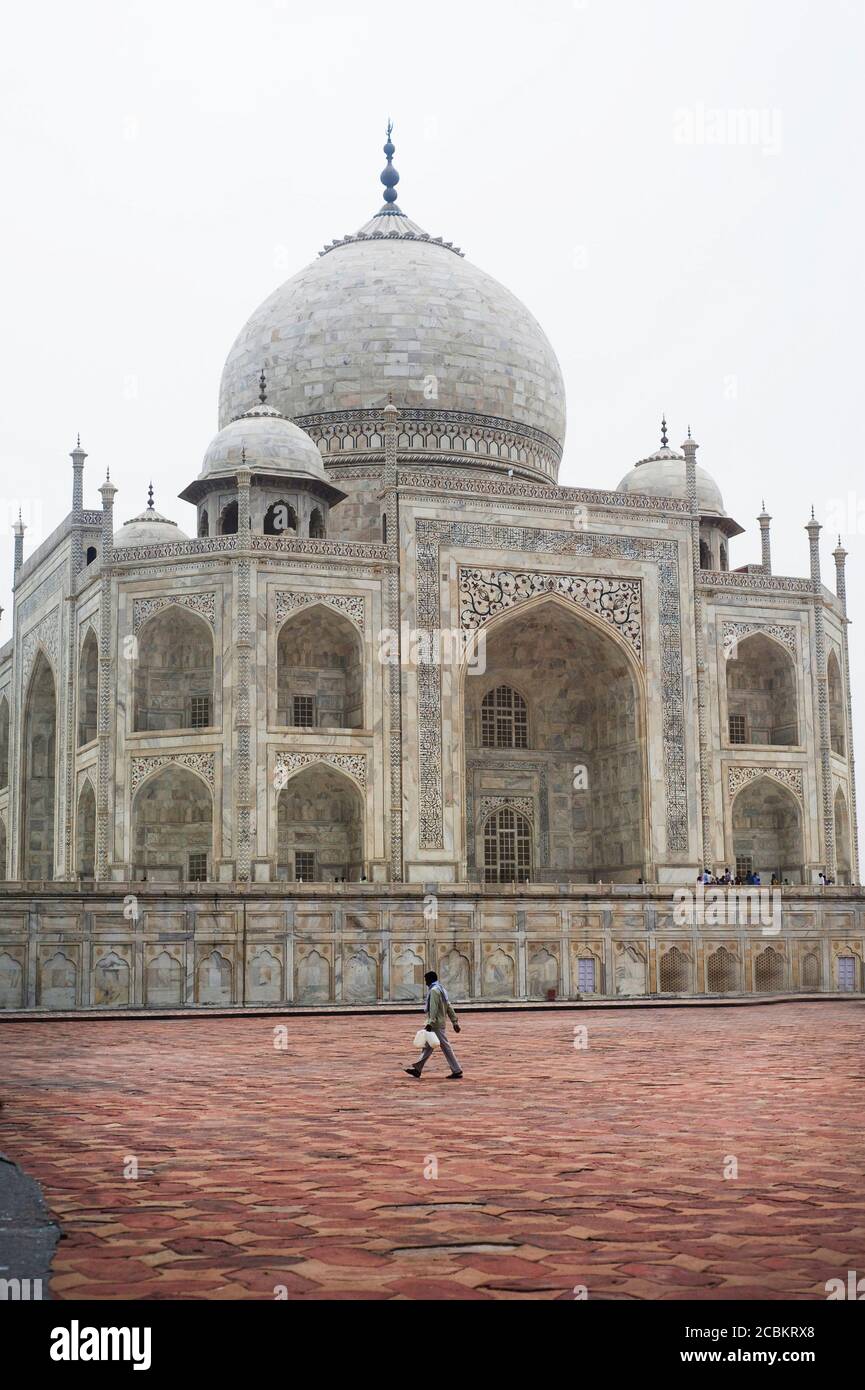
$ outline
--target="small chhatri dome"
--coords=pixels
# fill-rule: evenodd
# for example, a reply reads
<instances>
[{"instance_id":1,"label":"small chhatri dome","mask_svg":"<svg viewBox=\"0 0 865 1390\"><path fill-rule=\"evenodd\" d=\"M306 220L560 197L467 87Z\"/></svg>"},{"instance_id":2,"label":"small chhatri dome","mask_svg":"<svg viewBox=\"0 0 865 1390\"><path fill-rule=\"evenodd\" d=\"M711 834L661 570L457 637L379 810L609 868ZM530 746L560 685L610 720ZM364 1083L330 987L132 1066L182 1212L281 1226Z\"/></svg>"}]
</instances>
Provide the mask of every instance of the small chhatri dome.
<instances>
[{"instance_id":1,"label":"small chhatri dome","mask_svg":"<svg viewBox=\"0 0 865 1390\"><path fill-rule=\"evenodd\" d=\"M178 541L185 541L190 539L178 526L176 522L164 516L155 509L153 486L151 481L148 490L148 503L144 511L129 520L114 534L113 543L115 548L121 548L140 545L155 545Z\"/></svg>"},{"instance_id":2,"label":"small chhatri dome","mask_svg":"<svg viewBox=\"0 0 865 1390\"><path fill-rule=\"evenodd\" d=\"M672 449L667 442L667 429L665 419L662 425L662 443L660 448L634 466L619 483L617 490L628 494L656 496L688 501L687 463L684 455ZM743 529L727 517L721 492L711 475L698 464L696 470L697 498L700 515L721 520L728 535L740 534Z\"/></svg>"},{"instance_id":3,"label":"small chhatri dome","mask_svg":"<svg viewBox=\"0 0 865 1390\"><path fill-rule=\"evenodd\" d=\"M318 447L306 433L261 397L267 395L263 371L259 380L259 400L219 431L206 450L200 474L180 495L181 499L197 504L212 490L214 483L225 483L235 478L239 471L247 471L254 476L287 479L314 485L316 491L332 504L344 499L345 494L330 483Z\"/></svg>"}]
</instances>

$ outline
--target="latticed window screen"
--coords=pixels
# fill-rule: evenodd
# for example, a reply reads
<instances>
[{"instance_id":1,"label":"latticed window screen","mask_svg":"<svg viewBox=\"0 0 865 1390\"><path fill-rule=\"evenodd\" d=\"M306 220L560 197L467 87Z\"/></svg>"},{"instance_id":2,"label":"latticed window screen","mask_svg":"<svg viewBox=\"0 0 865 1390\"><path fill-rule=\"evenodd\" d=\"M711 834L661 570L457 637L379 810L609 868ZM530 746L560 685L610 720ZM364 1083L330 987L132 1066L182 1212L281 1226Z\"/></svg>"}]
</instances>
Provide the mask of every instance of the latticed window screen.
<instances>
[{"instance_id":1,"label":"latticed window screen","mask_svg":"<svg viewBox=\"0 0 865 1390\"><path fill-rule=\"evenodd\" d=\"M209 727L211 721L209 697L193 696L191 700L191 727L196 729Z\"/></svg>"},{"instance_id":2,"label":"latticed window screen","mask_svg":"<svg viewBox=\"0 0 865 1390\"><path fill-rule=\"evenodd\" d=\"M489 692L484 698L481 711L482 733L482 746L489 748L514 748L523 749L528 747L528 726L526 702L520 694L508 686L501 686Z\"/></svg>"},{"instance_id":3,"label":"latticed window screen","mask_svg":"<svg viewBox=\"0 0 865 1390\"><path fill-rule=\"evenodd\" d=\"M747 742L745 716L737 714L731 714L729 717L729 741L733 744L743 744Z\"/></svg>"},{"instance_id":4,"label":"latticed window screen","mask_svg":"<svg viewBox=\"0 0 865 1390\"><path fill-rule=\"evenodd\" d=\"M770 946L756 957L754 969L755 987L756 992L770 992L783 990L785 981L784 957Z\"/></svg>"},{"instance_id":5,"label":"latticed window screen","mask_svg":"<svg viewBox=\"0 0 865 1390\"><path fill-rule=\"evenodd\" d=\"M484 828L484 852L485 882L490 883L524 881L531 876L531 835L527 819L510 808L505 807L489 817Z\"/></svg>"},{"instance_id":6,"label":"latticed window screen","mask_svg":"<svg viewBox=\"0 0 865 1390\"><path fill-rule=\"evenodd\" d=\"M294 857L295 865L295 879L298 881L310 882L314 881L315 875L315 857L314 852L307 852L296 852Z\"/></svg>"},{"instance_id":7,"label":"latticed window screen","mask_svg":"<svg viewBox=\"0 0 865 1390\"><path fill-rule=\"evenodd\" d=\"M837 962L838 968L838 991L851 992L855 990L855 970L856 962L854 957L839 957Z\"/></svg>"},{"instance_id":8,"label":"latticed window screen","mask_svg":"<svg viewBox=\"0 0 865 1390\"><path fill-rule=\"evenodd\" d=\"M188 859L188 882L207 882L207 856L206 852L197 852L189 854Z\"/></svg>"},{"instance_id":9,"label":"latticed window screen","mask_svg":"<svg viewBox=\"0 0 865 1390\"><path fill-rule=\"evenodd\" d=\"M745 879L753 870L753 858L750 856L744 856L736 855L736 876L741 879Z\"/></svg>"},{"instance_id":10,"label":"latticed window screen","mask_svg":"<svg viewBox=\"0 0 865 1390\"><path fill-rule=\"evenodd\" d=\"M660 967L660 989L662 993L676 993L685 992L689 989L690 981L690 970L688 958L677 947L673 947L661 958Z\"/></svg>"},{"instance_id":11,"label":"latticed window screen","mask_svg":"<svg viewBox=\"0 0 865 1390\"><path fill-rule=\"evenodd\" d=\"M804 988L811 989L818 989L820 985L820 964L818 956L812 952L805 955L802 964L802 982Z\"/></svg>"},{"instance_id":12,"label":"latticed window screen","mask_svg":"<svg viewBox=\"0 0 865 1390\"><path fill-rule=\"evenodd\" d=\"M596 992L596 962L594 958L579 958L578 963L578 993L587 994Z\"/></svg>"},{"instance_id":13,"label":"latticed window screen","mask_svg":"<svg viewBox=\"0 0 865 1390\"><path fill-rule=\"evenodd\" d=\"M713 993L723 993L735 991L737 987L737 962L735 956L724 947L720 947L708 957L707 966L707 976L708 992Z\"/></svg>"},{"instance_id":14,"label":"latticed window screen","mask_svg":"<svg viewBox=\"0 0 865 1390\"><path fill-rule=\"evenodd\" d=\"M314 696L294 696L293 701L293 721L295 727L314 727L315 721L315 715Z\"/></svg>"}]
</instances>

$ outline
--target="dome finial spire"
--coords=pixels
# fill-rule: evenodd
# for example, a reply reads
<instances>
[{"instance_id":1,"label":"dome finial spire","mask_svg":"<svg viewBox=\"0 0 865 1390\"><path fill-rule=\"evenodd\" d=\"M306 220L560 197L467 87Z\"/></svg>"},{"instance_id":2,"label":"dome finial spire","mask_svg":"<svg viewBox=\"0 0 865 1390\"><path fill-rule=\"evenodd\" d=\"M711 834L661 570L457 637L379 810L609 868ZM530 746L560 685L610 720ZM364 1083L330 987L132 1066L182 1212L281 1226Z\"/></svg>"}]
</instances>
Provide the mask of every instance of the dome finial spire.
<instances>
[{"instance_id":1,"label":"dome finial spire","mask_svg":"<svg viewBox=\"0 0 865 1390\"><path fill-rule=\"evenodd\" d=\"M662 447L668 447L668 435L665 414L662 418L662 428L661 443Z\"/></svg>"},{"instance_id":2,"label":"dome finial spire","mask_svg":"<svg viewBox=\"0 0 865 1390\"><path fill-rule=\"evenodd\" d=\"M382 214L401 215L397 202L396 186L400 180L400 175L393 165L392 160L395 151L395 147L392 141L393 124L389 117L387 125L387 136L384 150L387 160L386 169L381 173L380 180L385 187L384 200L384 206L381 210Z\"/></svg>"},{"instance_id":3,"label":"dome finial spire","mask_svg":"<svg viewBox=\"0 0 865 1390\"><path fill-rule=\"evenodd\" d=\"M266 404L267 399L266 378L264 367L262 368L259 380L259 396L261 404Z\"/></svg>"},{"instance_id":4,"label":"dome finial spire","mask_svg":"<svg viewBox=\"0 0 865 1390\"><path fill-rule=\"evenodd\" d=\"M151 480L148 490L148 500L147 509L150 511L154 510L154 488Z\"/></svg>"}]
</instances>

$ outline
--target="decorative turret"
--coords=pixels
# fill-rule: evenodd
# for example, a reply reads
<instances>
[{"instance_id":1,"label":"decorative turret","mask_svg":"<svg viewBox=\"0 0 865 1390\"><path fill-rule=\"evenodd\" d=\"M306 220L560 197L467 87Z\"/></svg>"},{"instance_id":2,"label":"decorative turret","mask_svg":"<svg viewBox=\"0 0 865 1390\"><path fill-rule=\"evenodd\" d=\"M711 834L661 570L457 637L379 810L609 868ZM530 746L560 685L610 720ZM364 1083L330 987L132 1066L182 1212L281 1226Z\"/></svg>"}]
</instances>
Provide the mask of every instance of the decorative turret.
<instances>
[{"instance_id":1,"label":"decorative turret","mask_svg":"<svg viewBox=\"0 0 865 1390\"><path fill-rule=\"evenodd\" d=\"M820 523L815 520L814 506L812 506L810 519L805 528L809 536L811 580L815 587L819 588L821 581L821 575L819 545L819 539L822 528Z\"/></svg>"},{"instance_id":2,"label":"decorative turret","mask_svg":"<svg viewBox=\"0 0 865 1390\"><path fill-rule=\"evenodd\" d=\"M26 527L22 520L20 508L18 518L13 527L14 539L14 575L16 576L23 563L23 540Z\"/></svg>"},{"instance_id":3,"label":"decorative turret","mask_svg":"<svg viewBox=\"0 0 865 1390\"><path fill-rule=\"evenodd\" d=\"M762 510L757 519L760 526L761 536L762 567L765 573L771 575L772 571L770 525L772 518L766 513L765 501L762 501Z\"/></svg>"},{"instance_id":4,"label":"decorative turret","mask_svg":"<svg viewBox=\"0 0 865 1390\"><path fill-rule=\"evenodd\" d=\"M71 452L70 456L73 464L73 480L72 513L74 521L81 521L83 513L83 478L84 462L88 456L81 446L80 435L78 433L76 446Z\"/></svg>"},{"instance_id":5,"label":"decorative turret","mask_svg":"<svg viewBox=\"0 0 865 1390\"><path fill-rule=\"evenodd\" d=\"M833 553L836 569L836 592L845 615L847 610L846 593L846 576L845 569L847 553L843 546L839 535L837 548Z\"/></svg>"}]
</instances>

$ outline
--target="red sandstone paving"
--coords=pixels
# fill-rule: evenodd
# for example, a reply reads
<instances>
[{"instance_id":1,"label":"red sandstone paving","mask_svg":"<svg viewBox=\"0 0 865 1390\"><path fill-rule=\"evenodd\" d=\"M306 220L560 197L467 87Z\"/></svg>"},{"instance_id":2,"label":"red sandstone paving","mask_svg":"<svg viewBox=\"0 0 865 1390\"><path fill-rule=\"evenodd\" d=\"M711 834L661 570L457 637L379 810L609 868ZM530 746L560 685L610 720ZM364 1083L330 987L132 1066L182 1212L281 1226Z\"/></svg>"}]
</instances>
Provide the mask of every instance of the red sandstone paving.
<instances>
[{"instance_id":1,"label":"red sandstone paving","mask_svg":"<svg viewBox=\"0 0 865 1390\"><path fill-rule=\"evenodd\" d=\"M467 1079L448 1084L440 1057L433 1058L420 1084L404 1076L415 1020L400 1016L287 1018L289 1051L274 1050L273 1018L216 1018L0 1023L0 1148L38 1179L64 1235L55 1257L51 1292L57 1298L273 1299L278 1286L289 1299L568 1299L583 1284L593 1299L824 1299L826 1279L865 1269L865 1058L862 1041L865 1001L741 1008L467 1014L458 1044ZM589 1028L588 1049L573 1049L574 1021ZM739 1160L738 1180L722 1178L728 1154ZM126 1157L137 1157L139 1178L124 1179ZM433 1155L439 1176L424 1177Z\"/></svg>"}]
</instances>

